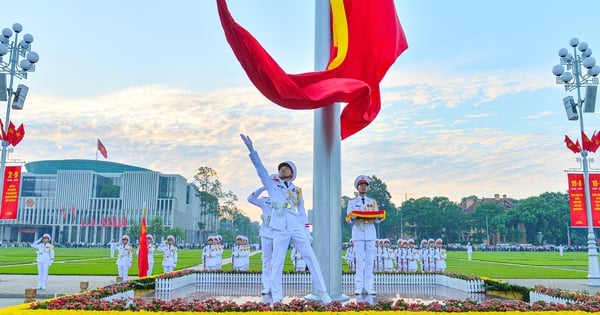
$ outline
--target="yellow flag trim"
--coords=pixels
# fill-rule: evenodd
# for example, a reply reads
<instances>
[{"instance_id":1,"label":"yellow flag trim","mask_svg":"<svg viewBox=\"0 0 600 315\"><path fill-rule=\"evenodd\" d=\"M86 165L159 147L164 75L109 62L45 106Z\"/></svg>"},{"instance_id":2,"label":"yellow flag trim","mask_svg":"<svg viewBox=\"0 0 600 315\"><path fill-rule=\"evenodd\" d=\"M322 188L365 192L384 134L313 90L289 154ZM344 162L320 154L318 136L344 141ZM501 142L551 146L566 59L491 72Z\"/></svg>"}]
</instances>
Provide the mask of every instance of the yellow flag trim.
<instances>
[{"instance_id":1,"label":"yellow flag trim","mask_svg":"<svg viewBox=\"0 0 600 315\"><path fill-rule=\"evenodd\" d=\"M328 66L328 71L337 67L344 61L348 51L348 26L344 3L344 0L330 0L330 4L332 13L332 26L333 32L332 36L333 46L337 48L336 56L331 61Z\"/></svg>"}]
</instances>

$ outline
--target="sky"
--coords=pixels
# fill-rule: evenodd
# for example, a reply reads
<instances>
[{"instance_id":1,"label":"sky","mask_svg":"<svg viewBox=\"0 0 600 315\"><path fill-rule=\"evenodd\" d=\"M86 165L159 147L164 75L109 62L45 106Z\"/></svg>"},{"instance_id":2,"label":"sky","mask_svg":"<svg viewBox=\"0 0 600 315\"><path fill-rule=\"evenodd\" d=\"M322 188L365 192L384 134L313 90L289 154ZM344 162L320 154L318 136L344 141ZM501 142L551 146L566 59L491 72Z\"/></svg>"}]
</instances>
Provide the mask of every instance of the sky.
<instances>
[{"instance_id":1,"label":"sky","mask_svg":"<svg viewBox=\"0 0 600 315\"><path fill-rule=\"evenodd\" d=\"M303 188L307 209L312 207L313 112L287 110L268 101L251 84L225 40L214 0L42 1L24 0L16 8L3 11L0 29L19 23L35 38L31 48L41 56L35 72L14 84L26 84L30 90L23 110L9 112L12 122L25 125L25 138L9 155L9 164L56 159L104 159L97 153L96 138L101 139L108 151L108 161L144 167L166 174L180 174L191 182L199 167L208 166L216 170L224 190L239 196L238 207L253 220L259 220L260 210L246 202L247 195L261 185L239 135L248 133L267 168L274 173L279 162L292 159L299 168L295 184ZM378 177L386 184L396 206L410 198L444 196L455 202L472 195L488 198L498 194L519 200L546 192L567 192L566 169L580 169L576 156L565 147L564 136L579 139L579 121L568 121L561 99L574 94L555 82L551 67L559 63L558 50L568 46L574 36L600 52L599 20L600 2L592 1L580 7L566 6L563 0L441 1L395 1L398 14L410 47L400 56L382 81L382 110L371 125L341 143L341 194L352 196L354 179L361 174ZM314 71L315 1L227 0L233 17L253 34L288 74ZM587 134L600 129L600 114L584 113L584 123ZM592 161L592 170L600 167Z\"/></svg>"}]
</instances>

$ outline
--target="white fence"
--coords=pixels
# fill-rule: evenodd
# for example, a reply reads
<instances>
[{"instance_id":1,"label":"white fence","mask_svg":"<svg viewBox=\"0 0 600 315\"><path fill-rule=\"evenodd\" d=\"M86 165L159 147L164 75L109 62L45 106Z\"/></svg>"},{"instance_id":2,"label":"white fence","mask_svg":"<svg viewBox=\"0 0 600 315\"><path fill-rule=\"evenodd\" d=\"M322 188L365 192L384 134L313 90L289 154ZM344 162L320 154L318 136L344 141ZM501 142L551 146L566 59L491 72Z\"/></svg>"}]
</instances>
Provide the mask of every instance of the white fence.
<instances>
[{"instance_id":1,"label":"white fence","mask_svg":"<svg viewBox=\"0 0 600 315\"><path fill-rule=\"evenodd\" d=\"M469 293L481 293L485 292L484 284L483 280L464 280L437 274L421 274L375 273L375 281L376 285L391 286L441 286L450 288ZM169 279L155 279L155 292L168 292L189 285L230 284L234 285L261 284L261 273L232 273L200 272ZM284 273L282 281L283 285L311 285L311 278L309 273ZM342 274L341 281L342 286L350 286L354 284L354 274Z\"/></svg>"},{"instance_id":2,"label":"white fence","mask_svg":"<svg viewBox=\"0 0 600 315\"><path fill-rule=\"evenodd\" d=\"M134 297L134 290L129 290L127 291L119 292L115 294L102 298L102 300L109 302L114 301L112 300L122 299L127 300L129 303Z\"/></svg>"},{"instance_id":3,"label":"white fence","mask_svg":"<svg viewBox=\"0 0 600 315\"><path fill-rule=\"evenodd\" d=\"M548 303L553 303L565 305L570 304L576 304L573 300L556 297L533 291L530 291L530 304L532 305L536 302L542 301Z\"/></svg>"}]
</instances>

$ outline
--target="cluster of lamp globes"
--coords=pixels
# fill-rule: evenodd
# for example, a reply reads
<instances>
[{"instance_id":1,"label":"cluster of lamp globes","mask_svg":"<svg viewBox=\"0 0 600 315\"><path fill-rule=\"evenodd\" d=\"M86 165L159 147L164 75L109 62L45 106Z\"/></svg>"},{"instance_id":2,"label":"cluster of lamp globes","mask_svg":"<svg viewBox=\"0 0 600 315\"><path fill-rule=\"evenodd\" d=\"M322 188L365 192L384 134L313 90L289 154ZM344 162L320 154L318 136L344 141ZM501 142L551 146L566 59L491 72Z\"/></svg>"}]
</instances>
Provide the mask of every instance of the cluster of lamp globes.
<instances>
[{"instance_id":1,"label":"cluster of lamp globes","mask_svg":"<svg viewBox=\"0 0 600 315\"><path fill-rule=\"evenodd\" d=\"M33 65L39 61L39 56L35 51L30 51L31 45L33 41L33 36L30 34L25 34L22 39L18 44L18 47L15 47L20 51L28 53L25 56L26 58L19 61L19 66L22 70L27 71L32 69ZM23 30L22 25L18 23L13 23L12 30L8 28L4 28L2 31L2 36L0 36L0 62L2 57L8 53L9 49L9 39L13 36L13 31L18 34Z\"/></svg>"},{"instance_id":2,"label":"cluster of lamp globes","mask_svg":"<svg viewBox=\"0 0 600 315\"><path fill-rule=\"evenodd\" d=\"M576 38L570 39L570 46L574 48L577 47L581 54L580 58L578 60L578 56L574 56L565 48L561 48L558 53L561 59L562 63L568 65L568 70L572 67L578 67L580 62L587 69L587 76L597 77L600 73L600 66L596 65L596 60L592 57L592 50L586 42L581 42ZM552 70L553 74L561 79L565 83L569 83L574 77L571 72L565 70L562 64L554 66ZM576 74L583 75L579 73L579 68L574 68Z\"/></svg>"}]
</instances>

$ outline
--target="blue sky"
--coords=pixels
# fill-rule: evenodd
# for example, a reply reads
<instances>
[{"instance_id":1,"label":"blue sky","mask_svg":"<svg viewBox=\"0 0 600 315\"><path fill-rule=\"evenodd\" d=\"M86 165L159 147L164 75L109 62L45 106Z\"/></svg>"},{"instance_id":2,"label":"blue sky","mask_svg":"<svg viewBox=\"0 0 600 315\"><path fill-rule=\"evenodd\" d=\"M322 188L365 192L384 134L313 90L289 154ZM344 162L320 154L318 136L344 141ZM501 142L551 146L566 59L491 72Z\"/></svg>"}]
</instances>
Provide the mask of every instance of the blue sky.
<instances>
[{"instance_id":1,"label":"blue sky","mask_svg":"<svg viewBox=\"0 0 600 315\"><path fill-rule=\"evenodd\" d=\"M233 191L239 198L238 206L251 218L258 220L259 210L245 202L246 196L260 184L238 134L250 134L267 167L273 169L281 160L293 160L300 170L295 183L304 188L308 209L312 206L312 149L313 113L309 111L289 111L269 102L253 88L226 42L218 18L215 1L20 1L17 8L4 11L0 29L18 22L34 36L33 49L41 55L36 71L24 83L31 88L23 111L11 111L11 121L26 126L26 137L8 158L26 161L49 159L95 159L97 137L107 146L110 161L141 166L167 174L180 174L190 180L201 165L217 170L225 191ZM382 112L368 128L342 142L342 194L352 195L354 178L360 174L375 175L385 181L396 205L408 198L445 196L458 203L465 196L491 197L498 194L520 199L544 192L567 191L565 169L580 167L563 142L564 134L578 138L579 124L566 118L561 98L571 94L555 83L551 68L560 61L557 52L575 36L600 53L599 21L600 2L592 1L580 7L567 7L563 1L395 1L410 47L396 62L382 82ZM228 0L233 17L255 36L287 72L296 73L314 70L314 1ZM599 114L585 114L585 128L589 134L600 127Z\"/></svg>"}]
</instances>

